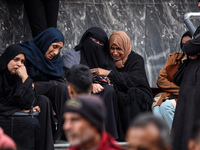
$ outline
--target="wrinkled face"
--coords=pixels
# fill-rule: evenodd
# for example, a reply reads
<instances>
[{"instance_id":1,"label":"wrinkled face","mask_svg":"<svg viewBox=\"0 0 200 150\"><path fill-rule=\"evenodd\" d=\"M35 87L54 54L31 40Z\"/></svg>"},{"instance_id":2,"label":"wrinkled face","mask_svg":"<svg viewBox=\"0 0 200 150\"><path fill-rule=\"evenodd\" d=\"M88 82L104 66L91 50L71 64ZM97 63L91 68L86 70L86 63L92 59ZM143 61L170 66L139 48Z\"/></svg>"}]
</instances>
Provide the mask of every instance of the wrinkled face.
<instances>
[{"instance_id":1,"label":"wrinkled face","mask_svg":"<svg viewBox=\"0 0 200 150\"><path fill-rule=\"evenodd\" d=\"M189 40L191 40L191 37L187 36L186 36L184 37L183 37L182 41L182 45L183 45Z\"/></svg>"},{"instance_id":2,"label":"wrinkled face","mask_svg":"<svg viewBox=\"0 0 200 150\"><path fill-rule=\"evenodd\" d=\"M46 58L50 60L53 59L57 54L58 56L58 54L60 50L63 46L63 42L54 42L56 43L52 43L49 47L45 54Z\"/></svg>"},{"instance_id":3,"label":"wrinkled face","mask_svg":"<svg viewBox=\"0 0 200 150\"><path fill-rule=\"evenodd\" d=\"M137 127L133 127L129 129L127 134L126 139L128 143L128 150L160 150L159 143L159 134L158 130L154 127L146 128L147 127L143 128Z\"/></svg>"},{"instance_id":4,"label":"wrinkled face","mask_svg":"<svg viewBox=\"0 0 200 150\"><path fill-rule=\"evenodd\" d=\"M67 112L63 114L64 121L63 128L63 129L68 140L72 146L83 146L85 144L90 143L90 141L92 141L97 133L98 132L96 127L94 126L87 120L77 113L69 112Z\"/></svg>"},{"instance_id":5,"label":"wrinkled face","mask_svg":"<svg viewBox=\"0 0 200 150\"><path fill-rule=\"evenodd\" d=\"M24 65L25 61L25 57L24 54L19 54L13 58L8 64L7 67L11 74L16 74L16 70L20 67Z\"/></svg>"},{"instance_id":6,"label":"wrinkled face","mask_svg":"<svg viewBox=\"0 0 200 150\"><path fill-rule=\"evenodd\" d=\"M124 52L121 48L114 44L110 47L110 54L114 61L115 59L115 61L122 60L124 57Z\"/></svg>"}]
</instances>

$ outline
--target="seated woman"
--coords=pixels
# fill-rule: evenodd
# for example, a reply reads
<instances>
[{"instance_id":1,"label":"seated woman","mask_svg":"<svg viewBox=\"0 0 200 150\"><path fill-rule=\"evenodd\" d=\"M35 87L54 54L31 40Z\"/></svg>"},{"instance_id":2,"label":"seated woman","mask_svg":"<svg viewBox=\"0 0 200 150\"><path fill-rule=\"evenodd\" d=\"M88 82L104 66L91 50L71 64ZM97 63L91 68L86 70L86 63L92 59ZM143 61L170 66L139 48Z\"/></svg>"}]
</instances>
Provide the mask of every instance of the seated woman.
<instances>
[{"instance_id":1,"label":"seated woman","mask_svg":"<svg viewBox=\"0 0 200 150\"><path fill-rule=\"evenodd\" d=\"M130 39L126 33L122 31L116 31L110 36L109 43L109 48L111 57L112 57L116 67L117 68L111 71L102 69L103 68L97 68L91 69L91 71L99 74L105 76L109 77L114 86L116 93L118 105L120 121L119 123L120 129L120 139L124 141L124 136L131 120L140 113L147 111L151 111L151 107L153 100L152 93L148 82L145 71L143 58L138 54L131 50L131 43Z\"/></svg>"},{"instance_id":2,"label":"seated woman","mask_svg":"<svg viewBox=\"0 0 200 150\"><path fill-rule=\"evenodd\" d=\"M92 27L85 32L81 39L79 44L73 49L66 52L62 57L64 66L67 69L71 68L74 64L83 64L89 67L90 69L99 67L110 70L110 69L115 68L114 64L110 56L109 57L108 44L108 39L107 35L104 30L98 27ZM115 109L116 105L115 98L115 93L114 89L110 84L108 78L105 78L94 73L93 76L92 92L101 96L106 106L107 112L107 117L105 125L106 131L110 133L116 139L118 139L118 135L117 130L115 116Z\"/></svg>"},{"instance_id":3,"label":"seated woman","mask_svg":"<svg viewBox=\"0 0 200 150\"><path fill-rule=\"evenodd\" d=\"M184 45L182 49L185 54L187 55L187 59L179 66L178 70L174 76L174 82L175 84L180 86L180 87L177 104L174 116L174 118L172 126L172 138L173 136L172 143L173 149L182 150L188 150L188 142L191 136L192 128L194 125L196 121L200 120L200 115L199 111L200 107L200 94L199 90L200 84L200 69L200 56L199 58L200 50L200 35L199 30L200 32L199 27L193 36L193 39L187 41Z\"/></svg>"},{"instance_id":4,"label":"seated woman","mask_svg":"<svg viewBox=\"0 0 200 150\"><path fill-rule=\"evenodd\" d=\"M64 73L62 61L60 55L60 50L63 46L64 42L64 37L60 30L59 30L55 28L48 28L30 41L25 42L20 44L26 52L26 63L27 71L29 75L33 80L34 84L34 87L36 95L44 95L49 98L52 104L54 112L58 121L59 122L54 122L58 125L55 127L54 138L55 140L59 138L62 134L62 118L63 106L65 102L65 101L69 99L69 95L67 87L67 85L62 77Z\"/></svg>"},{"instance_id":5,"label":"seated woman","mask_svg":"<svg viewBox=\"0 0 200 150\"><path fill-rule=\"evenodd\" d=\"M17 45L10 45L5 51L0 58L0 126L4 129L5 133L12 137L15 141L18 147L22 149L32 150L33 149L47 149L54 150L53 141L53 136L51 131L50 110L52 113L50 104L46 101L45 97L41 96L35 96L34 91L32 85L32 81L28 75L26 69L24 65L25 59L25 52L21 46ZM30 112L30 115L24 116L13 116L14 113L19 111L26 112ZM39 111L41 110L38 119L32 116L32 111Z\"/></svg>"},{"instance_id":6,"label":"seated woman","mask_svg":"<svg viewBox=\"0 0 200 150\"><path fill-rule=\"evenodd\" d=\"M173 120L176 106L176 102L178 97L179 90L179 86L176 85L173 81L174 81L174 77L173 76L176 72L178 68L179 65L183 59L187 58L188 57L184 54L183 56L183 53L176 52L171 54L170 54L167 59L167 61L164 67L160 70L157 81L157 86L164 92L157 94L154 98L155 102L153 105L153 113L158 116L164 119L168 125L171 131L171 129ZM182 50L183 45L189 40L191 40L192 36L190 32L188 31L184 33L181 39L180 46Z\"/></svg>"}]
</instances>

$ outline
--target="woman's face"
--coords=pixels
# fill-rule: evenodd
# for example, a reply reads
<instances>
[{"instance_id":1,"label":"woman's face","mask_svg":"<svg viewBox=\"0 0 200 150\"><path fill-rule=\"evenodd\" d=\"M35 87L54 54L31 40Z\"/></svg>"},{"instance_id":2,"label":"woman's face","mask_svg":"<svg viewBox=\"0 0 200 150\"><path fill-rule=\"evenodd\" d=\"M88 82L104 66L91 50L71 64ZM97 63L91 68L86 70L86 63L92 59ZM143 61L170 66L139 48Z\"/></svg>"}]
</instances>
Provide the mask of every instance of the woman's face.
<instances>
[{"instance_id":1,"label":"woman's face","mask_svg":"<svg viewBox=\"0 0 200 150\"><path fill-rule=\"evenodd\" d=\"M124 57L124 52L121 48L114 44L110 47L110 54L113 59L117 61L120 60L122 60Z\"/></svg>"},{"instance_id":2,"label":"woman's face","mask_svg":"<svg viewBox=\"0 0 200 150\"><path fill-rule=\"evenodd\" d=\"M183 37L182 41L182 45L183 45L189 40L191 40L191 37L187 36L186 36L184 37Z\"/></svg>"},{"instance_id":3,"label":"woman's face","mask_svg":"<svg viewBox=\"0 0 200 150\"><path fill-rule=\"evenodd\" d=\"M90 37L92 41L93 41L101 46L104 46L104 43L92 37Z\"/></svg>"},{"instance_id":4,"label":"woman's face","mask_svg":"<svg viewBox=\"0 0 200 150\"><path fill-rule=\"evenodd\" d=\"M25 57L24 54L19 54L13 58L8 64L7 67L11 74L16 74L16 70L20 67L24 65L25 61Z\"/></svg>"},{"instance_id":5,"label":"woman's face","mask_svg":"<svg viewBox=\"0 0 200 150\"><path fill-rule=\"evenodd\" d=\"M58 56L58 54L60 50L63 46L63 42L54 42L56 43L52 43L49 47L45 54L46 58L50 60L53 59L57 54Z\"/></svg>"}]
</instances>

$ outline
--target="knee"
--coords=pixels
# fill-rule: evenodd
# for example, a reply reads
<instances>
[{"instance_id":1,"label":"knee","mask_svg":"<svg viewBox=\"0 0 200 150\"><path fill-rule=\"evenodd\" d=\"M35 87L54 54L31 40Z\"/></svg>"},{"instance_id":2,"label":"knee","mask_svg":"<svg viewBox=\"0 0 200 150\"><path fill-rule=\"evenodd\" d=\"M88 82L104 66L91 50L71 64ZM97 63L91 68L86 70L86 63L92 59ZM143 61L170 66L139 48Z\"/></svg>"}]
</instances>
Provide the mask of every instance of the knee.
<instances>
[{"instance_id":1,"label":"knee","mask_svg":"<svg viewBox=\"0 0 200 150\"><path fill-rule=\"evenodd\" d=\"M168 111L172 112L174 109L173 105L170 101L167 101L163 102L160 106L161 111L170 112Z\"/></svg>"},{"instance_id":2,"label":"knee","mask_svg":"<svg viewBox=\"0 0 200 150\"><path fill-rule=\"evenodd\" d=\"M58 90L64 92L68 92L68 87L67 83L63 82L57 82L56 86Z\"/></svg>"},{"instance_id":3,"label":"knee","mask_svg":"<svg viewBox=\"0 0 200 150\"><path fill-rule=\"evenodd\" d=\"M45 108L50 106L50 101L48 97L44 95L37 95L36 98L37 99L36 106L37 104L40 108L41 109L47 109Z\"/></svg>"},{"instance_id":4,"label":"knee","mask_svg":"<svg viewBox=\"0 0 200 150\"><path fill-rule=\"evenodd\" d=\"M113 87L114 86L107 85L103 85L104 89L104 91L110 93L114 93L115 91Z\"/></svg>"},{"instance_id":5,"label":"knee","mask_svg":"<svg viewBox=\"0 0 200 150\"><path fill-rule=\"evenodd\" d=\"M161 116L160 110L160 106L155 106L152 111L153 111L153 114L157 116Z\"/></svg>"}]
</instances>

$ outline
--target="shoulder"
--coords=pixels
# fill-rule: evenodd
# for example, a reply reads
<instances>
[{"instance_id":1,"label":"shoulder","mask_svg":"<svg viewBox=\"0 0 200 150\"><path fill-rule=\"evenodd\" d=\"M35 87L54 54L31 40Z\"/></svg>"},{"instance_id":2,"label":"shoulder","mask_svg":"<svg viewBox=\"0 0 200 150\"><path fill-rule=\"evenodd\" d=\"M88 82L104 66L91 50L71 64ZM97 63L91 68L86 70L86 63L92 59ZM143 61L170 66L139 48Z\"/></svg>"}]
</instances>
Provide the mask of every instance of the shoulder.
<instances>
[{"instance_id":1,"label":"shoulder","mask_svg":"<svg viewBox=\"0 0 200 150\"><path fill-rule=\"evenodd\" d=\"M143 61L143 57L139 54L133 51L132 50L128 57L129 58L135 58L142 59Z\"/></svg>"},{"instance_id":2,"label":"shoulder","mask_svg":"<svg viewBox=\"0 0 200 150\"><path fill-rule=\"evenodd\" d=\"M98 150L106 149L107 150L121 150L121 147L118 145L116 140L108 133L104 131L102 134L101 142L99 143Z\"/></svg>"},{"instance_id":3,"label":"shoulder","mask_svg":"<svg viewBox=\"0 0 200 150\"><path fill-rule=\"evenodd\" d=\"M69 50L64 53L62 57L63 63L63 65L67 68L71 68L73 65L81 63L80 62L80 51L76 51L73 49L71 50Z\"/></svg>"},{"instance_id":4,"label":"shoulder","mask_svg":"<svg viewBox=\"0 0 200 150\"><path fill-rule=\"evenodd\" d=\"M169 55L167 59L168 64L169 63L174 63L172 64L179 62L181 59L183 55L182 53L177 52L169 54Z\"/></svg>"},{"instance_id":5,"label":"shoulder","mask_svg":"<svg viewBox=\"0 0 200 150\"><path fill-rule=\"evenodd\" d=\"M80 51L75 51L75 49L70 49L72 50L67 50L63 55L63 57L71 56L75 56L78 55L76 56L80 55Z\"/></svg>"},{"instance_id":6,"label":"shoulder","mask_svg":"<svg viewBox=\"0 0 200 150\"><path fill-rule=\"evenodd\" d=\"M182 57L183 54L178 52L173 53L169 54L168 58L177 58Z\"/></svg>"},{"instance_id":7,"label":"shoulder","mask_svg":"<svg viewBox=\"0 0 200 150\"><path fill-rule=\"evenodd\" d=\"M128 65L129 64L142 63L143 65L144 61L144 60L142 56L137 53L133 51L132 50L128 57L126 64Z\"/></svg>"}]
</instances>

